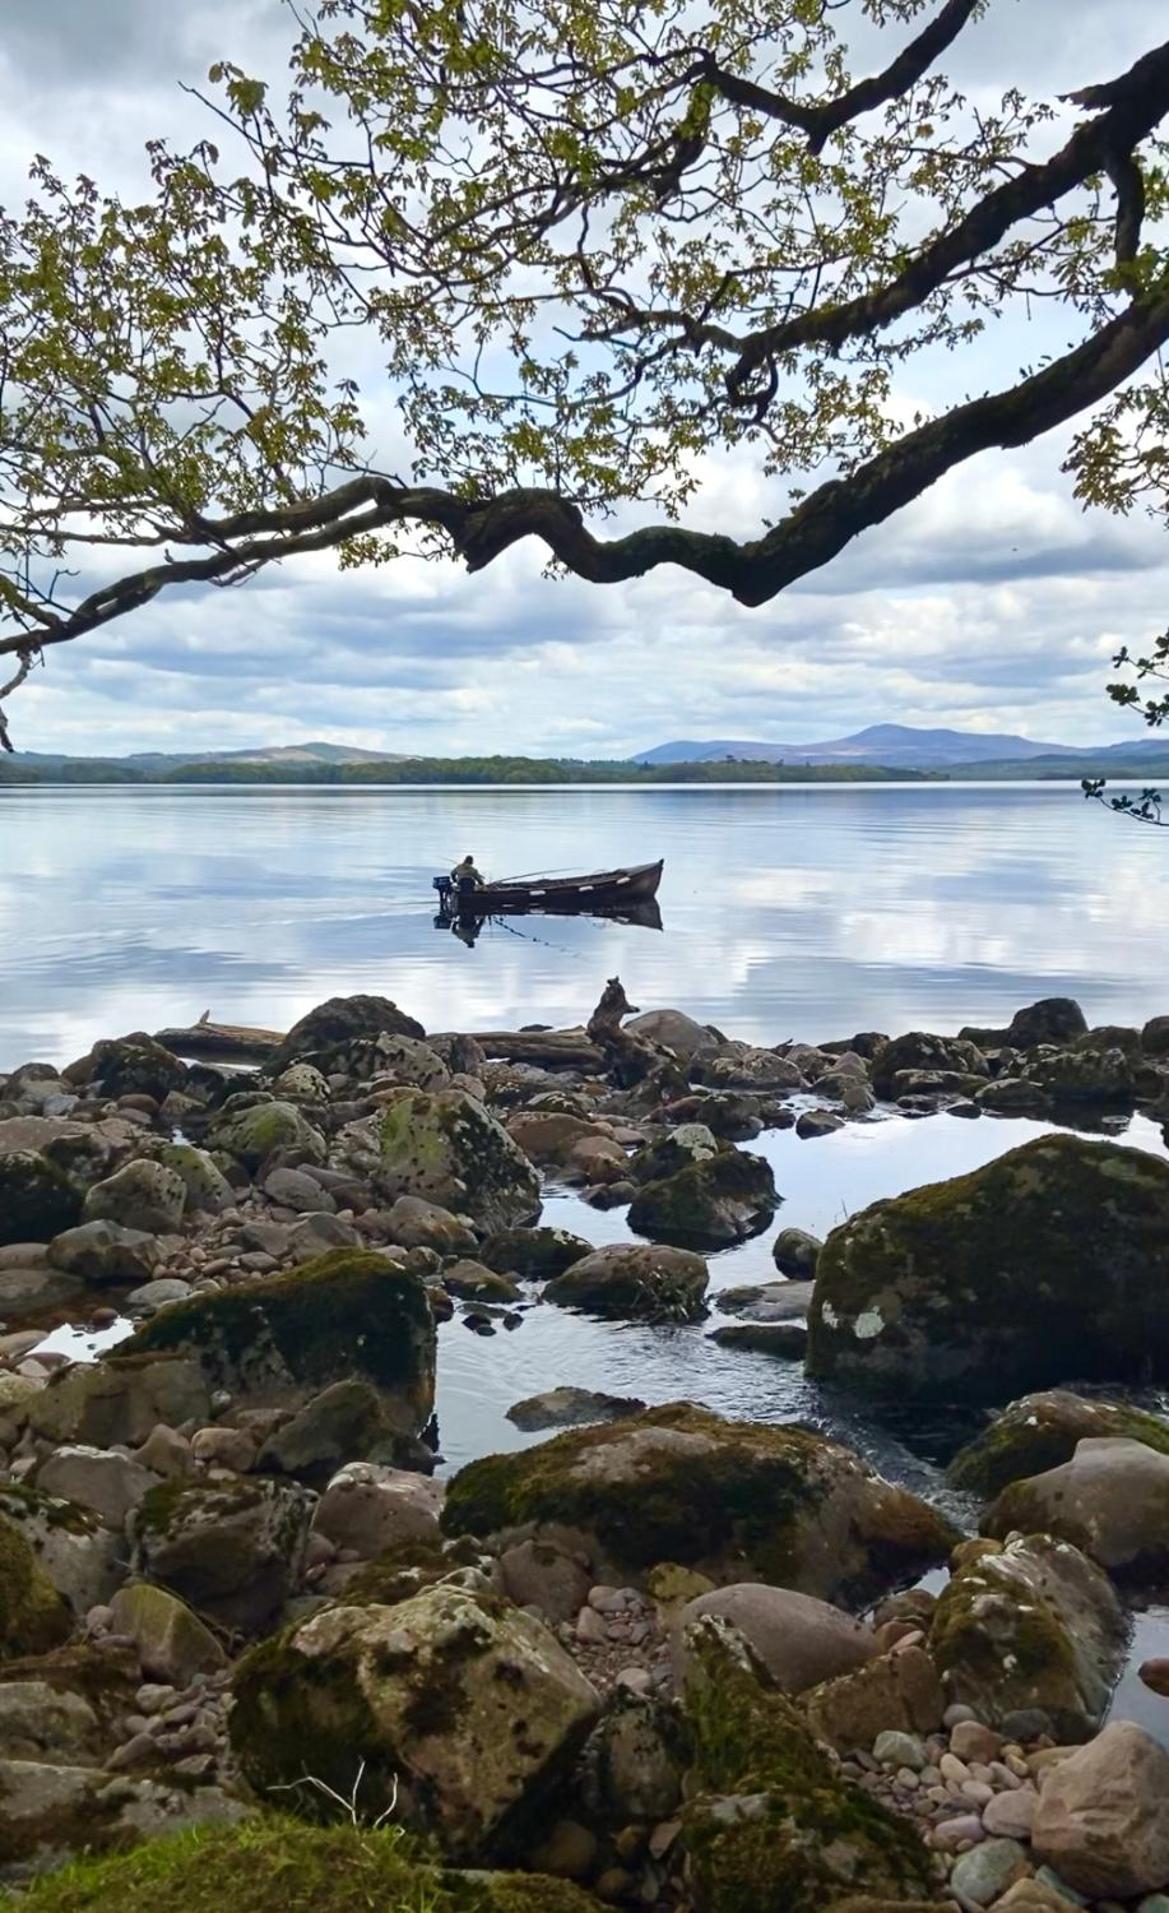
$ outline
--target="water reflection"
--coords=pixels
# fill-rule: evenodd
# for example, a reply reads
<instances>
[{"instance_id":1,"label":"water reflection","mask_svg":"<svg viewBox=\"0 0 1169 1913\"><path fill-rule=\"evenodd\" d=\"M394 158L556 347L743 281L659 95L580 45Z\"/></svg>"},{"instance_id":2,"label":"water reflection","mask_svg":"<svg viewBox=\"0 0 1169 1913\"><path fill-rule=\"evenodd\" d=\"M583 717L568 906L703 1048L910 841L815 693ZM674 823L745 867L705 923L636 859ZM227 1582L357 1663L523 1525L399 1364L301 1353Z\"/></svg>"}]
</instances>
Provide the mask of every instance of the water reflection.
<instances>
[{"instance_id":1,"label":"water reflection","mask_svg":"<svg viewBox=\"0 0 1169 1913\"><path fill-rule=\"evenodd\" d=\"M1020 1003L1055 992L1080 996L1092 1021L1139 1021L1160 1010L1169 903L1164 845L1057 786L940 786L580 789L5 789L0 792L0 1069L32 1056L64 1061L110 1030L186 1023L208 1006L218 1018L282 1027L333 992L384 991L433 1028L579 1022L615 973L641 1004L671 1003L756 1041L1005 1021ZM527 936L502 921L485 926L470 963L454 938L434 935L431 880L471 841L486 874L523 868L606 868L664 856L662 937L627 923L565 916Z\"/></svg>"}]
</instances>

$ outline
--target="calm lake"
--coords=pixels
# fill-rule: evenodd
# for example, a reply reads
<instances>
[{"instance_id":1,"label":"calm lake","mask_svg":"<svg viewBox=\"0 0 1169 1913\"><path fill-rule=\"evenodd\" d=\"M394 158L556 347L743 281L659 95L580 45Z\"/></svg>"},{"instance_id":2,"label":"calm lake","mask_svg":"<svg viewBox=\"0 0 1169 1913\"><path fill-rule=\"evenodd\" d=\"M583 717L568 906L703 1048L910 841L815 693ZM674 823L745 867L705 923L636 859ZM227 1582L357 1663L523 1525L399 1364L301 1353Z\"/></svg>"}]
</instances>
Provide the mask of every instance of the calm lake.
<instances>
[{"instance_id":1,"label":"calm lake","mask_svg":"<svg viewBox=\"0 0 1169 1913\"><path fill-rule=\"evenodd\" d=\"M1005 1021L1016 1006L1045 994L1077 995L1092 1022L1138 1022L1169 1007L1164 961L1169 927L1169 843L1084 802L1074 786L903 786L546 789L82 788L0 789L0 1070L30 1058L64 1063L101 1035L193 1021L206 1009L222 1019L283 1027L327 995L360 990L388 994L432 1029L579 1022L614 973L642 1006L675 1004L735 1035L762 1041ZM663 857L662 931L555 917L488 926L473 949L434 927L431 878L469 850L488 876L593 869Z\"/></svg>"}]
</instances>

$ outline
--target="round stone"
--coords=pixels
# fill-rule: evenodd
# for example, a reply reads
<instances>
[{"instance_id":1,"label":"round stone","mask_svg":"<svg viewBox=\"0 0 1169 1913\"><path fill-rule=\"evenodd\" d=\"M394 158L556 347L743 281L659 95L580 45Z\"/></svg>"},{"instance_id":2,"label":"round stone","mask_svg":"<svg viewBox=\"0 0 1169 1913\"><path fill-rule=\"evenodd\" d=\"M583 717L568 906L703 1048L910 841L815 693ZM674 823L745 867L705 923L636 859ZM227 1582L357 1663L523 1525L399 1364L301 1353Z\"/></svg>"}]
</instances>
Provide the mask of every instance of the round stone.
<instances>
[{"instance_id":1,"label":"round stone","mask_svg":"<svg viewBox=\"0 0 1169 1913\"><path fill-rule=\"evenodd\" d=\"M1013 1839L991 1838L983 1841L958 1859L951 1876L951 1886L959 1896L981 1907L987 1907L1002 1896L1016 1881L1026 1876L1029 1871L1027 1855L1021 1844Z\"/></svg>"}]
</instances>

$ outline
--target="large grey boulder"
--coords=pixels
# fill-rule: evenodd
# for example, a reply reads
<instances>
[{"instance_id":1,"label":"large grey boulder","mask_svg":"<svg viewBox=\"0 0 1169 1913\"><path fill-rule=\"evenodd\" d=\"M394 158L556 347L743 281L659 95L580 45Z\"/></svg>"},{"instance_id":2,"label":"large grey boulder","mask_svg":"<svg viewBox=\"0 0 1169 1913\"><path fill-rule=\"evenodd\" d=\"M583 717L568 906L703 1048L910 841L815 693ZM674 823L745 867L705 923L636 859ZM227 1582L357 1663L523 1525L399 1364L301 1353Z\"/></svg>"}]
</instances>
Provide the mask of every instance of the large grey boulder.
<instances>
[{"instance_id":1,"label":"large grey boulder","mask_svg":"<svg viewBox=\"0 0 1169 1913\"><path fill-rule=\"evenodd\" d=\"M982 1049L1005 1047L1026 1051L1044 1044L1067 1045L1087 1033L1088 1024L1081 1008L1073 999L1056 997L1041 1000L1016 1012L1008 1026L997 1029L966 1027L960 1033L960 1038L974 1042Z\"/></svg>"},{"instance_id":2,"label":"large grey boulder","mask_svg":"<svg viewBox=\"0 0 1169 1913\"><path fill-rule=\"evenodd\" d=\"M86 1615L92 1607L106 1603L126 1576L125 1548L121 1537L107 1528L92 1511L33 1488L14 1484L0 1485L0 1513L6 1533L18 1533L36 1564L39 1572L77 1617ZM40 1651L26 1645L24 1653Z\"/></svg>"},{"instance_id":3,"label":"large grey boulder","mask_svg":"<svg viewBox=\"0 0 1169 1913\"><path fill-rule=\"evenodd\" d=\"M419 1474L359 1460L345 1465L328 1483L313 1514L313 1528L338 1546L366 1560L408 1541L438 1542L443 1485Z\"/></svg>"},{"instance_id":4,"label":"large grey boulder","mask_svg":"<svg viewBox=\"0 0 1169 1913\"><path fill-rule=\"evenodd\" d=\"M37 1486L41 1491L91 1511L108 1527L120 1533L128 1515L141 1501L149 1489L157 1485L159 1477L127 1455L114 1451L76 1445L60 1447L52 1452L37 1471Z\"/></svg>"},{"instance_id":5,"label":"large grey boulder","mask_svg":"<svg viewBox=\"0 0 1169 1913\"><path fill-rule=\"evenodd\" d=\"M1037 1856L1051 1866L1074 1892L1098 1900L1128 1900L1169 1887L1169 1753L1133 1722L1116 1721L1049 1773L1041 1790L1031 1838Z\"/></svg>"},{"instance_id":6,"label":"large grey boulder","mask_svg":"<svg viewBox=\"0 0 1169 1913\"><path fill-rule=\"evenodd\" d=\"M56 1371L30 1407L29 1420L35 1433L53 1443L81 1443L105 1449L115 1445L136 1446L147 1440L159 1423L174 1428L188 1421L206 1422L211 1416L210 1388L196 1360L169 1354L124 1354L124 1345L93 1364L78 1364Z\"/></svg>"},{"instance_id":7,"label":"large grey boulder","mask_svg":"<svg viewBox=\"0 0 1169 1913\"><path fill-rule=\"evenodd\" d=\"M353 996L332 998L312 1009L293 1026L268 1066L271 1074L276 1075L304 1056L329 1058L334 1051L360 1039L371 1039L383 1034L421 1039L426 1035L423 1026L400 1010L391 1000L379 996L358 994Z\"/></svg>"},{"instance_id":8,"label":"large grey boulder","mask_svg":"<svg viewBox=\"0 0 1169 1913\"><path fill-rule=\"evenodd\" d=\"M705 1614L718 1616L738 1629L781 1692L796 1693L863 1665L879 1651L872 1629L832 1605L792 1589L756 1583L738 1583L700 1595L683 1606L676 1624L675 1662L684 1664L685 1631Z\"/></svg>"},{"instance_id":9,"label":"large grey boulder","mask_svg":"<svg viewBox=\"0 0 1169 1913\"><path fill-rule=\"evenodd\" d=\"M995 1496L1012 1483L1040 1475L1072 1459L1080 1442L1088 1438L1127 1437L1169 1456L1169 1421L1137 1408L1127 1401L1081 1396L1063 1388L1027 1394L998 1413L984 1432L960 1450L948 1466L948 1478L955 1487L987 1497Z\"/></svg>"},{"instance_id":10,"label":"large grey boulder","mask_svg":"<svg viewBox=\"0 0 1169 1913\"><path fill-rule=\"evenodd\" d=\"M86 1222L107 1220L129 1230L156 1234L173 1232L180 1229L186 1202L186 1186L179 1173L161 1163L139 1158L126 1164L112 1176L90 1188L85 1198L83 1213Z\"/></svg>"},{"instance_id":11,"label":"large grey boulder","mask_svg":"<svg viewBox=\"0 0 1169 1913\"><path fill-rule=\"evenodd\" d=\"M669 1049L684 1063L692 1061L696 1056L712 1052L718 1048L723 1040L715 1029L699 1023L687 1014L677 1009L665 1008L641 1013L628 1021L624 1027L635 1035L646 1039L658 1047Z\"/></svg>"},{"instance_id":12,"label":"large grey boulder","mask_svg":"<svg viewBox=\"0 0 1169 1913\"><path fill-rule=\"evenodd\" d=\"M1169 1561L1169 1455L1125 1435L1081 1438L1070 1460L1035 1476L1009 1484L985 1513L981 1525L986 1534L1000 1539L1017 1530L1045 1532L1072 1543L1114 1574L1145 1581L1160 1580Z\"/></svg>"},{"instance_id":13,"label":"large grey boulder","mask_svg":"<svg viewBox=\"0 0 1169 1913\"><path fill-rule=\"evenodd\" d=\"M476 1858L488 1852L517 1813L535 1813L554 1782L566 1774L601 1708L592 1685L542 1623L491 1592L483 1576L465 1570L392 1607L334 1605L245 1657L236 1671L230 1733L245 1776L259 1794L301 1778L305 1749L312 1749L312 1772L332 1787L351 1786L355 1759L363 1760L367 1810L377 1813L395 1801L398 1822L432 1831L452 1857Z\"/></svg>"},{"instance_id":14,"label":"large grey boulder","mask_svg":"<svg viewBox=\"0 0 1169 1913\"><path fill-rule=\"evenodd\" d=\"M88 1282L126 1286L139 1285L149 1281L160 1259L160 1248L155 1235L108 1220L100 1219L83 1223L56 1236L49 1244L48 1255L53 1265Z\"/></svg>"},{"instance_id":15,"label":"large grey boulder","mask_svg":"<svg viewBox=\"0 0 1169 1913\"><path fill-rule=\"evenodd\" d=\"M809 1373L859 1388L926 1396L992 1398L1080 1375L1090 1379L1152 1379L1169 1375L1169 1315L1163 1300L1169 1278L1169 1165L1144 1152L1068 1134L1041 1137L972 1173L872 1205L831 1233L819 1257L809 1329Z\"/></svg>"}]
</instances>

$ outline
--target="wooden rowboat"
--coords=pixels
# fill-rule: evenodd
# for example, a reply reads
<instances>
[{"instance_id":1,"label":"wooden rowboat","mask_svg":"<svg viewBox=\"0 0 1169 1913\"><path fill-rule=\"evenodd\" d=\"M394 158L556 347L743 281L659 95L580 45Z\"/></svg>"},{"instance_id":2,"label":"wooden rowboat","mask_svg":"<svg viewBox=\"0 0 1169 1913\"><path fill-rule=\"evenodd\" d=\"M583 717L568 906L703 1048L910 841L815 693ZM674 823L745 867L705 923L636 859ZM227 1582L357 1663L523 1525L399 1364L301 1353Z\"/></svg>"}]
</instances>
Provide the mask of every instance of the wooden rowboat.
<instances>
[{"instance_id":1,"label":"wooden rowboat","mask_svg":"<svg viewBox=\"0 0 1169 1913\"><path fill-rule=\"evenodd\" d=\"M485 916L521 912L596 914L627 910L655 899L663 871L664 859L654 863L579 876L490 883L465 891L457 891L447 878L435 880L445 910L463 916Z\"/></svg>"}]
</instances>

